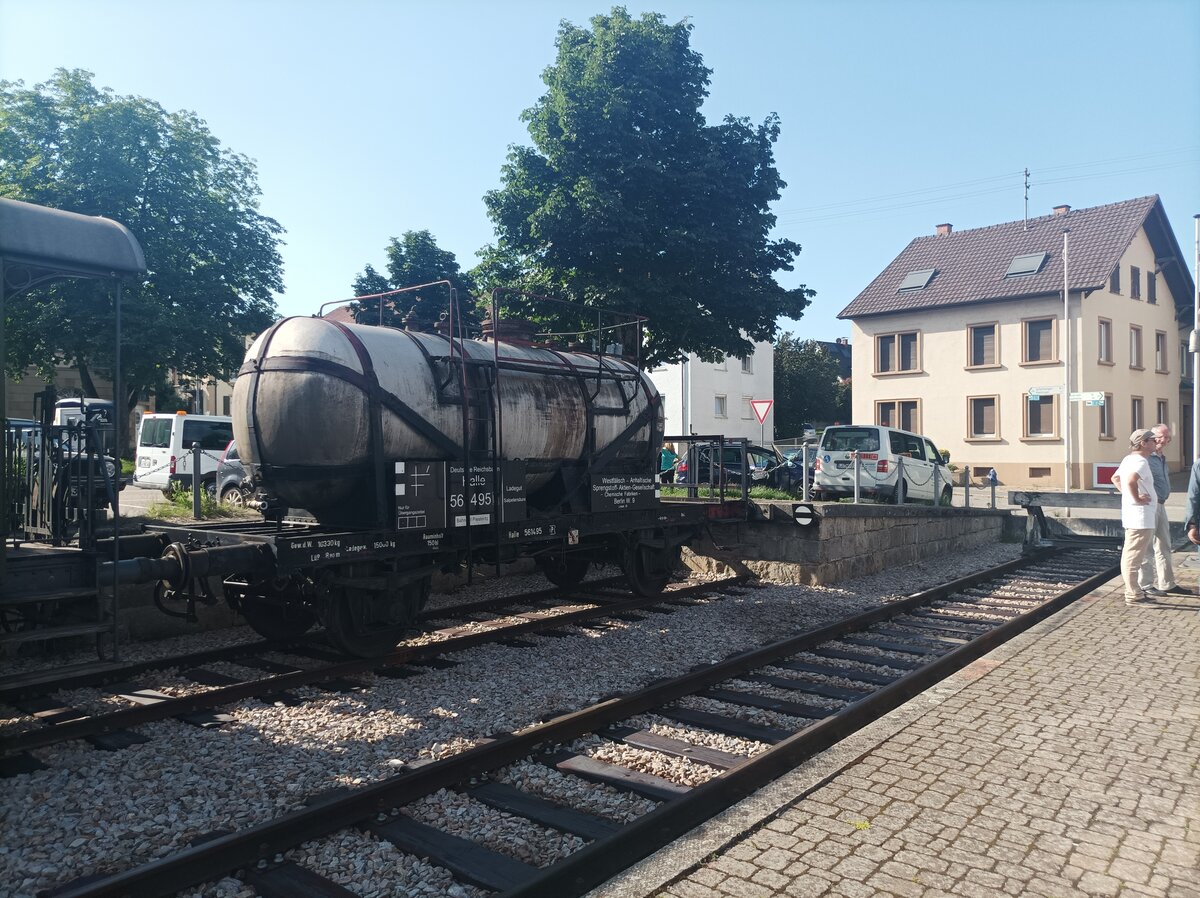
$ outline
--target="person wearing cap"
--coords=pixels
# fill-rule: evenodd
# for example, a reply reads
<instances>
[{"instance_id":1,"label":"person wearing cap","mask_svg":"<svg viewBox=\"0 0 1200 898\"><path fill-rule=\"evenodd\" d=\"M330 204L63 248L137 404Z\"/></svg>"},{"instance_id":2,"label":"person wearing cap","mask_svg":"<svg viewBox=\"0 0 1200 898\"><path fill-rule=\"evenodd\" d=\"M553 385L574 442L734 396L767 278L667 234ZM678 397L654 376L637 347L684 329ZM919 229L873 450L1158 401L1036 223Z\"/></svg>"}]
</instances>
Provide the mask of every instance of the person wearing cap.
<instances>
[{"instance_id":1,"label":"person wearing cap","mask_svg":"<svg viewBox=\"0 0 1200 898\"><path fill-rule=\"evenodd\" d=\"M1155 601L1140 585L1140 569L1151 548L1155 536L1158 511L1157 499L1153 492L1153 476L1147 459L1156 449L1155 433L1149 429L1138 429L1130 435L1130 452L1122 461L1112 481L1120 487L1122 500L1121 507L1124 542L1121 559L1121 571L1125 586L1125 605L1151 604Z\"/></svg>"},{"instance_id":2,"label":"person wearing cap","mask_svg":"<svg viewBox=\"0 0 1200 898\"><path fill-rule=\"evenodd\" d=\"M1157 499L1158 506L1152 550L1147 554L1140 573L1140 581L1143 591L1151 595L1188 594L1190 592L1177 585L1173 565L1169 515L1165 504L1171 493L1164 448L1173 440L1169 425L1159 423L1150 428L1155 436L1156 444L1155 449L1148 458L1154 486L1153 493ZM1120 489L1119 477L1114 474L1113 482Z\"/></svg>"}]
</instances>

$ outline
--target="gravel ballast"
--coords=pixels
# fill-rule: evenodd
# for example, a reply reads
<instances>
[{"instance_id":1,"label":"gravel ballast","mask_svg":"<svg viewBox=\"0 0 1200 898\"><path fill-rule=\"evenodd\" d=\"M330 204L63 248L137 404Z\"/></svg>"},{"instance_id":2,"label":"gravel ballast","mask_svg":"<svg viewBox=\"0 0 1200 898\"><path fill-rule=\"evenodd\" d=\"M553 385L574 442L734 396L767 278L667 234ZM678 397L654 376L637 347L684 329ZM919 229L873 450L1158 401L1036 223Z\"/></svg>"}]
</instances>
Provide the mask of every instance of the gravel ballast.
<instances>
[{"instance_id":1,"label":"gravel ballast","mask_svg":"<svg viewBox=\"0 0 1200 898\"><path fill-rule=\"evenodd\" d=\"M0 817L0 882L21 898L78 876L117 870L176 852L196 837L215 830L246 827L302 806L305 797L337 787L361 785L395 774L404 763L449 757L494 732L512 732L548 716L563 713L742 651L832 622L866 608L913 593L1019 556L1019 545L997 545L827 587L770 585L636 620L574 630L565 638L523 636L534 648L487 645L453 655L453 668L426 670L406 680L363 675L361 689L338 693L297 689L305 704L287 708L253 700L222 708L234 721L208 731L170 720L139 727L151 741L118 752L101 752L80 741L35 751L49 769L7 779ZM424 800L410 812L424 821L442 816L459 820L464 832L490 827L497 847L539 865L577 848L578 840L552 832L528 830L456 794L444 793ZM289 857L323 870L336 867L338 883L362 894L388 894L387 871L400 851L359 832L295 850ZM516 764L496 776L561 801L573 800L579 783L538 765ZM655 806L652 802L588 785L582 809L615 820L631 819ZM401 893L448 894L446 873L418 859L406 859ZM653 765L642 751L597 739L579 747L607 761L639 769ZM645 771L694 785L716 774L715 769L685 761ZM743 755L763 748L760 744L705 735L701 743ZM693 730L647 714L640 722L665 735L693 737ZM186 691L188 685L169 672L143 680L146 687ZM485 589L515 588L493 580L458 594L458 602L490 597ZM227 880L201 888L195 894L245 895L237 883ZM89 707L109 706L101 695L82 689L69 697ZM5 707L2 733L28 720ZM196 636L197 646L210 647L220 636ZM174 638L170 652L195 648ZM463 888L451 894L475 895L475 889Z\"/></svg>"}]
</instances>

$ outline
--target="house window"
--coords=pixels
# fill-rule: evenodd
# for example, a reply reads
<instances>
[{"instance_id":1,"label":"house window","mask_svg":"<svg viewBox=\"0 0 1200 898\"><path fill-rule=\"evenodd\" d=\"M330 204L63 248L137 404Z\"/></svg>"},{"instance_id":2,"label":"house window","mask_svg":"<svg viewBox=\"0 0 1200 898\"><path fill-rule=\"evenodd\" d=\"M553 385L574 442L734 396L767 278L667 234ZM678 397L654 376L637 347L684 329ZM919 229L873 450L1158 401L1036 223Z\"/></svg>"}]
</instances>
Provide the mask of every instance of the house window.
<instances>
[{"instance_id":1,"label":"house window","mask_svg":"<svg viewBox=\"0 0 1200 898\"><path fill-rule=\"evenodd\" d=\"M1156 275L1155 271L1147 271L1147 303L1152 304L1156 304L1157 300L1156 279Z\"/></svg>"},{"instance_id":2,"label":"house window","mask_svg":"<svg viewBox=\"0 0 1200 898\"><path fill-rule=\"evenodd\" d=\"M1055 319L1051 318L1031 319L1023 321L1024 332L1023 363L1029 363L1052 362L1057 360L1054 332Z\"/></svg>"},{"instance_id":3,"label":"house window","mask_svg":"<svg viewBox=\"0 0 1200 898\"><path fill-rule=\"evenodd\" d=\"M1181 377L1185 380L1191 381L1193 374L1193 358L1187 342L1181 340L1180 345L1180 359Z\"/></svg>"},{"instance_id":4,"label":"house window","mask_svg":"<svg viewBox=\"0 0 1200 898\"><path fill-rule=\"evenodd\" d=\"M918 332L876 335L876 373L899 373L919 370Z\"/></svg>"},{"instance_id":5,"label":"house window","mask_svg":"<svg viewBox=\"0 0 1200 898\"><path fill-rule=\"evenodd\" d=\"M1167 346L1167 333L1156 330L1155 339L1155 370L1159 373L1168 373Z\"/></svg>"},{"instance_id":6,"label":"house window","mask_svg":"<svg viewBox=\"0 0 1200 898\"><path fill-rule=\"evenodd\" d=\"M1050 477L1052 474L1052 469L1049 467L1030 467L1028 470L1030 479L1042 479Z\"/></svg>"},{"instance_id":7,"label":"house window","mask_svg":"<svg viewBox=\"0 0 1200 898\"><path fill-rule=\"evenodd\" d=\"M876 402L876 422L880 425L920 433L919 400L899 400Z\"/></svg>"},{"instance_id":8,"label":"house window","mask_svg":"<svg viewBox=\"0 0 1200 898\"><path fill-rule=\"evenodd\" d=\"M1144 418L1144 402L1142 397L1135 396L1131 398L1131 430L1141 429L1145 427Z\"/></svg>"},{"instance_id":9,"label":"house window","mask_svg":"<svg viewBox=\"0 0 1200 898\"><path fill-rule=\"evenodd\" d=\"M998 357L996 341L997 335L997 325L993 323L970 326L968 330L969 346L968 367L987 367L996 366Z\"/></svg>"},{"instance_id":10,"label":"house window","mask_svg":"<svg viewBox=\"0 0 1200 898\"><path fill-rule=\"evenodd\" d=\"M742 396L742 410L741 417L744 419L751 419L756 417L751 404L753 397L749 396Z\"/></svg>"},{"instance_id":11,"label":"house window","mask_svg":"<svg viewBox=\"0 0 1200 898\"><path fill-rule=\"evenodd\" d=\"M999 437L998 426L998 397L994 396L969 397L969 439L995 439Z\"/></svg>"},{"instance_id":12,"label":"house window","mask_svg":"<svg viewBox=\"0 0 1200 898\"><path fill-rule=\"evenodd\" d=\"M727 397L724 395L714 395L714 417L723 418L727 417Z\"/></svg>"},{"instance_id":13,"label":"house window","mask_svg":"<svg viewBox=\"0 0 1200 898\"><path fill-rule=\"evenodd\" d=\"M1057 410L1056 396L1052 395L1034 397L1026 396L1025 433L1025 438L1051 438L1057 435Z\"/></svg>"},{"instance_id":14,"label":"house window","mask_svg":"<svg viewBox=\"0 0 1200 898\"><path fill-rule=\"evenodd\" d=\"M1100 318L1098 324L1098 363L1113 365L1112 322L1108 319Z\"/></svg>"},{"instance_id":15,"label":"house window","mask_svg":"<svg viewBox=\"0 0 1200 898\"><path fill-rule=\"evenodd\" d=\"M225 396L222 401L222 405L223 409L222 414L225 416L230 416L231 412L231 396Z\"/></svg>"},{"instance_id":16,"label":"house window","mask_svg":"<svg viewBox=\"0 0 1200 898\"><path fill-rule=\"evenodd\" d=\"M741 362L741 369L743 373L752 374L753 372L753 354L750 355L742 356L740 360Z\"/></svg>"},{"instance_id":17,"label":"house window","mask_svg":"<svg viewBox=\"0 0 1200 898\"><path fill-rule=\"evenodd\" d=\"M1134 369L1143 369L1142 337L1142 327L1135 325L1130 325L1130 367Z\"/></svg>"},{"instance_id":18,"label":"house window","mask_svg":"<svg viewBox=\"0 0 1200 898\"><path fill-rule=\"evenodd\" d=\"M1113 420L1113 398L1111 393L1104 393L1104 404L1098 409L1099 413L1099 437L1102 439L1115 439Z\"/></svg>"},{"instance_id":19,"label":"house window","mask_svg":"<svg viewBox=\"0 0 1200 898\"><path fill-rule=\"evenodd\" d=\"M1114 294L1120 294L1120 268L1119 264L1114 269L1111 275L1110 282L1110 292Z\"/></svg>"},{"instance_id":20,"label":"house window","mask_svg":"<svg viewBox=\"0 0 1200 898\"><path fill-rule=\"evenodd\" d=\"M1169 410L1168 401L1164 399L1159 399L1156 404L1157 423L1169 424Z\"/></svg>"},{"instance_id":21,"label":"house window","mask_svg":"<svg viewBox=\"0 0 1200 898\"><path fill-rule=\"evenodd\" d=\"M1141 275L1140 268L1136 266L1130 266L1130 294L1133 299L1141 299Z\"/></svg>"},{"instance_id":22,"label":"house window","mask_svg":"<svg viewBox=\"0 0 1200 898\"><path fill-rule=\"evenodd\" d=\"M727 357L723 357L719 362L714 363L714 370L719 371L727 371Z\"/></svg>"}]
</instances>

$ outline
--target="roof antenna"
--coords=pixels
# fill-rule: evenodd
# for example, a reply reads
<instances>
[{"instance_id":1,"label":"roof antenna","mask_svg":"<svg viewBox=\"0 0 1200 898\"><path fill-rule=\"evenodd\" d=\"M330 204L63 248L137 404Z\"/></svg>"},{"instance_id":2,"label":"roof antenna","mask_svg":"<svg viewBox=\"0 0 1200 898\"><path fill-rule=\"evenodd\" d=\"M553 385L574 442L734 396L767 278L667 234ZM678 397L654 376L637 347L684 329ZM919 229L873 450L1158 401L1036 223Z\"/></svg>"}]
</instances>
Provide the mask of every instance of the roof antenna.
<instances>
[{"instance_id":1,"label":"roof antenna","mask_svg":"<svg viewBox=\"0 0 1200 898\"><path fill-rule=\"evenodd\" d=\"M1029 179L1029 172L1028 168L1024 168L1024 211L1023 230L1028 230L1028 208L1029 188L1030 184Z\"/></svg>"}]
</instances>

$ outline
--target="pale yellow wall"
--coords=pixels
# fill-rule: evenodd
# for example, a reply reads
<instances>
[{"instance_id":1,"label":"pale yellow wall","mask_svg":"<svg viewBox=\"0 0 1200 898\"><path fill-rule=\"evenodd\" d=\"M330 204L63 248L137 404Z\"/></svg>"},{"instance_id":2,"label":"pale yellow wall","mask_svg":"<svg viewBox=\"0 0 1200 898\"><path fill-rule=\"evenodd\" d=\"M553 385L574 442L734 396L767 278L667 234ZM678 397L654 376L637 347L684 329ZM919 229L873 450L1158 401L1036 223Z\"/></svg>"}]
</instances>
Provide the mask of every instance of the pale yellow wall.
<instances>
[{"instance_id":1,"label":"pale yellow wall","mask_svg":"<svg viewBox=\"0 0 1200 898\"><path fill-rule=\"evenodd\" d=\"M1063 489L1066 458L1060 424L1055 438L1029 438L1024 435L1024 398L1030 387L1064 385L1061 326L1063 312L1061 294L1056 298L988 303L858 319L852 323L853 357L853 413L855 422L873 422L878 400L919 399L921 428L960 467L995 468L1004 485ZM1178 435L1181 426L1179 353L1180 329L1176 323L1174 301L1161 274L1157 279L1157 305L1146 303L1145 271L1153 270L1153 251L1141 230L1121 260L1121 296L1099 290L1083 299L1072 293L1071 308L1073 391L1113 393L1113 439L1099 438L1099 408L1070 403L1072 487L1090 486L1093 462L1118 462L1126 453L1131 423L1131 396L1144 397L1144 426L1157 424L1156 401L1167 400L1169 424ZM912 330L920 331L920 370L915 373L883 375L875 374L875 335ZM1055 317L1058 361L1048 364L1022 364L1023 319ZM968 326L995 322L998 326L998 368L968 370ZM968 396L998 396L999 435L997 440L969 440ZM1103 316L1113 323L1113 365L1098 365L1098 321ZM1130 369L1130 324L1142 326L1144 370ZM1167 333L1166 373L1155 371L1155 331ZM1136 265L1142 270L1142 300L1130 299L1129 266ZM1177 439L1170 453L1171 470L1182 470L1182 439ZM1031 478L1029 468L1049 468L1048 476Z\"/></svg>"}]
</instances>

